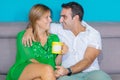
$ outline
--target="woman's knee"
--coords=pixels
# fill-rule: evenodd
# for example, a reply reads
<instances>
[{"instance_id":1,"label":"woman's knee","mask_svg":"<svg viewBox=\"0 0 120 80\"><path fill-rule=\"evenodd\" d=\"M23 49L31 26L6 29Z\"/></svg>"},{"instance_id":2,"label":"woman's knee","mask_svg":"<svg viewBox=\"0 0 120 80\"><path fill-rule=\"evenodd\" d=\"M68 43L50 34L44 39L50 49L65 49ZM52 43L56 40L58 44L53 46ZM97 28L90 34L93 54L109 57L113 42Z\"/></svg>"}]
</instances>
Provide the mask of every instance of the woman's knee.
<instances>
[{"instance_id":1,"label":"woman's knee","mask_svg":"<svg viewBox=\"0 0 120 80\"><path fill-rule=\"evenodd\" d=\"M50 73L54 73L54 71L52 67L53 66L51 66L47 64L36 64L34 65L36 69L36 70L40 72L42 76L43 73L43 75L46 74Z\"/></svg>"},{"instance_id":2,"label":"woman's knee","mask_svg":"<svg viewBox=\"0 0 120 80\"><path fill-rule=\"evenodd\" d=\"M49 71L52 71L53 70L52 66L48 65L45 65L44 68Z\"/></svg>"},{"instance_id":3,"label":"woman's knee","mask_svg":"<svg viewBox=\"0 0 120 80\"><path fill-rule=\"evenodd\" d=\"M38 63L32 63L26 66L23 71L22 74L20 75L20 78L19 78L21 80L23 79L23 80L32 79L37 77L41 77L41 75L43 75L45 71L45 73L47 68L45 67L45 65L42 64L38 64ZM30 72L28 73L28 72ZM46 69L45 69L46 68Z\"/></svg>"}]
</instances>

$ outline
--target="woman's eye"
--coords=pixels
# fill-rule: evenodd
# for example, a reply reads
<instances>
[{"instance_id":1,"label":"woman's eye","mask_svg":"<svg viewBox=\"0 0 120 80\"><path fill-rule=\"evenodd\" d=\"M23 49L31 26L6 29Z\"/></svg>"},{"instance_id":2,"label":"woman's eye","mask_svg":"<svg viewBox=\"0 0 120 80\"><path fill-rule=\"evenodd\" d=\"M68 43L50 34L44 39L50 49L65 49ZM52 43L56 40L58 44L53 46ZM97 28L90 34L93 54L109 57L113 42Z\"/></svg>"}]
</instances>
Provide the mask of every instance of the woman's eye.
<instances>
[{"instance_id":1,"label":"woman's eye","mask_svg":"<svg viewBox=\"0 0 120 80\"><path fill-rule=\"evenodd\" d=\"M49 16L45 17L48 18L49 18Z\"/></svg>"}]
</instances>

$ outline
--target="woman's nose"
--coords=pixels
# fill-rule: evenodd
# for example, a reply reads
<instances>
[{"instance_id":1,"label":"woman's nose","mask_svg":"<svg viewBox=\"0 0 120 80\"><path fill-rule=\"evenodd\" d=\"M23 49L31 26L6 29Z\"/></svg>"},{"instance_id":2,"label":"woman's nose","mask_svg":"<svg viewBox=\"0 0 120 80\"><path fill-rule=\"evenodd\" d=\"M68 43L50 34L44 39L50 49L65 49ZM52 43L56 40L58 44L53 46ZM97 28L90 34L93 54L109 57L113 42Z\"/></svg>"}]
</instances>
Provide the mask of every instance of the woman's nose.
<instances>
[{"instance_id":1,"label":"woman's nose","mask_svg":"<svg viewBox=\"0 0 120 80\"><path fill-rule=\"evenodd\" d=\"M52 22L51 16L50 18L49 16L49 21Z\"/></svg>"}]
</instances>

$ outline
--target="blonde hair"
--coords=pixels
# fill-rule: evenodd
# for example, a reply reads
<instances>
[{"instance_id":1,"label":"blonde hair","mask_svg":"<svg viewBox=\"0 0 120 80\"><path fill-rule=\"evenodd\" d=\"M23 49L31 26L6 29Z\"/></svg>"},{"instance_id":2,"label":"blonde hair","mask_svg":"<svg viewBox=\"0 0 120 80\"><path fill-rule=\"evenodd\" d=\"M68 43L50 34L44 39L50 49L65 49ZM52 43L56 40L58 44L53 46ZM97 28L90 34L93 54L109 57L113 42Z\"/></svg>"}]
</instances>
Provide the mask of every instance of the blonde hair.
<instances>
[{"instance_id":1,"label":"blonde hair","mask_svg":"<svg viewBox=\"0 0 120 80\"><path fill-rule=\"evenodd\" d=\"M29 22L28 27L32 27L34 35L36 41L39 41L39 38L37 33L36 22L38 20L42 17L40 16L44 16L42 15L49 11L51 12L50 8L49 8L46 6L42 4L37 4L35 5L34 5L30 11L29 16ZM46 32L47 36L49 34L47 30Z\"/></svg>"}]
</instances>

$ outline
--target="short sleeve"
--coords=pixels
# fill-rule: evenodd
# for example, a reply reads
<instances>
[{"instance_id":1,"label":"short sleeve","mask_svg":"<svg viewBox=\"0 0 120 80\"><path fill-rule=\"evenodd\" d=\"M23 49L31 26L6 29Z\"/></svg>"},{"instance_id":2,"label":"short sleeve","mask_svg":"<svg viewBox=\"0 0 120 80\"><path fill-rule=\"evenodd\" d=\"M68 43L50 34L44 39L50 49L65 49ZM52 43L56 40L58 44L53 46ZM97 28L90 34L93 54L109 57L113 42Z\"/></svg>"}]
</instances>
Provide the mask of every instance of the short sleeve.
<instances>
[{"instance_id":1,"label":"short sleeve","mask_svg":"<svg viewBox=\"0 0 120 80\"><path fill-rule=\"evenodd\" d=\"M102 49L101 38L101 36L99 32L95 32L89 35L88 47L89 45L89 47L93 47L100 50Z\"/></svg>"}]
</instances>

